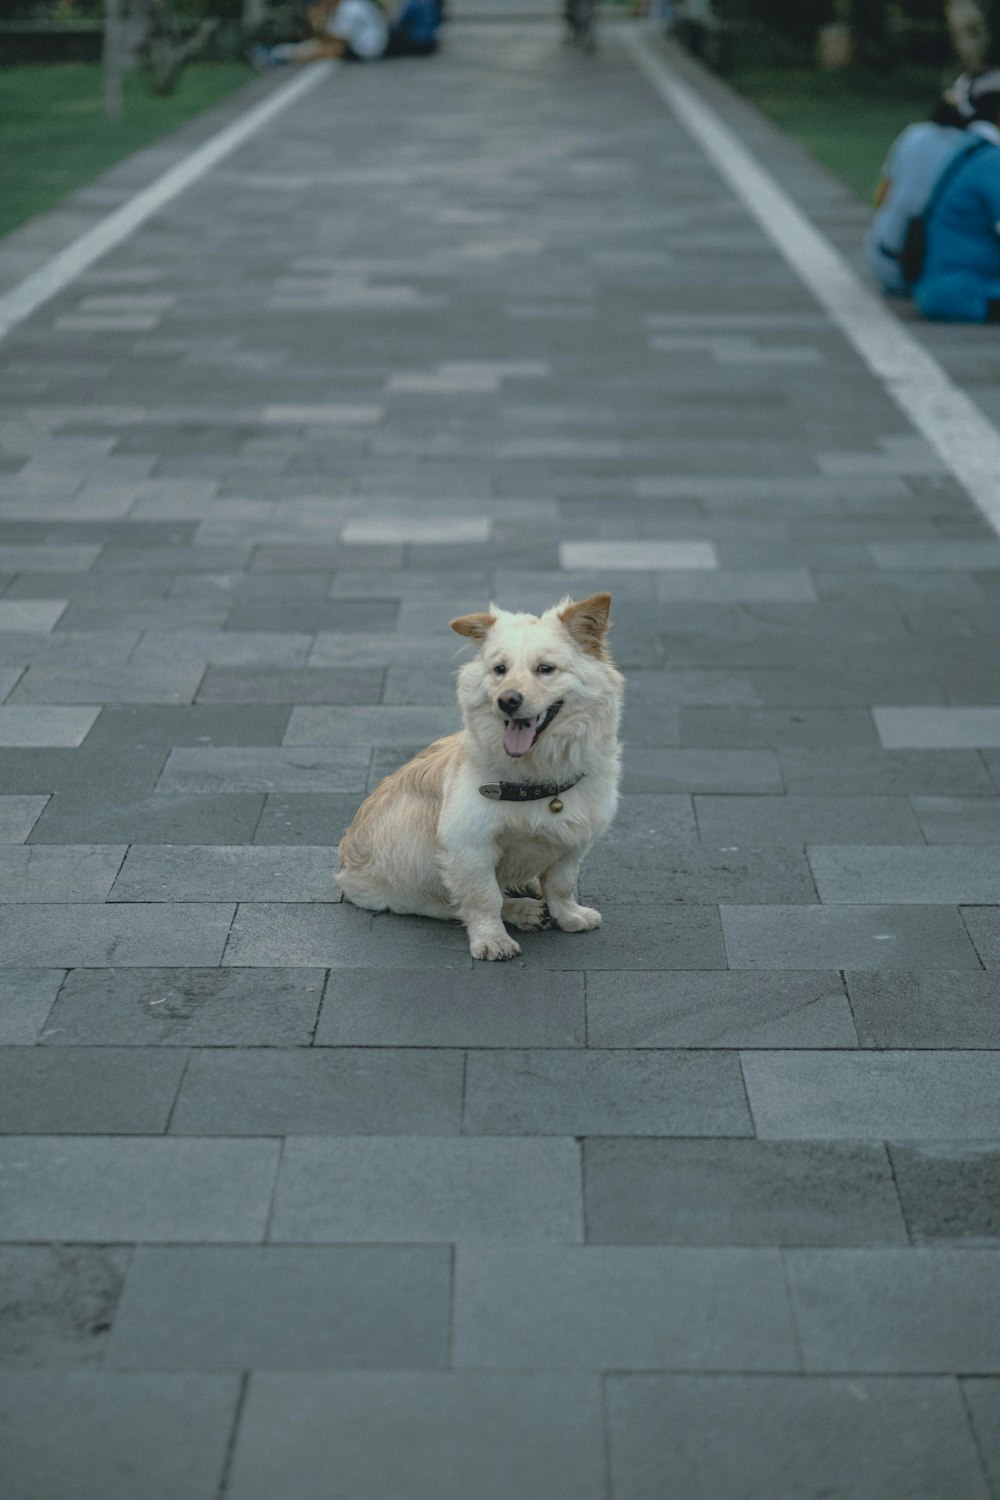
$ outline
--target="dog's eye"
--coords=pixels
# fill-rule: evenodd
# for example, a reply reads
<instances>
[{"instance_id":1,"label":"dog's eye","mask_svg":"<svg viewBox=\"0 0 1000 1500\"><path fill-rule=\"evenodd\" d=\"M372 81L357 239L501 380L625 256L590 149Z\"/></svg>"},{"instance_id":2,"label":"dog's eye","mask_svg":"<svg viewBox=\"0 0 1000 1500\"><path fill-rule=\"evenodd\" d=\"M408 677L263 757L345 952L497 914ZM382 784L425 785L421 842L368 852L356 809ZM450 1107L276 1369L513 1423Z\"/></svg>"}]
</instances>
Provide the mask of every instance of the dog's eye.
<instances>
[{"instance_id":1,"label":"dog's eye","mask_svg":"<svg viewBox=\"0 0 1000 1500\"><path fill-rule=\"evenodd\" d=\"M493 669L494 675L499 677L505 675L507 669L506 665L502 663L497 663Z\"/></svg>"},{"instance_id":2,"label":"dog's eye","mask_svg":"<svg viewBox=\"0 0 1000 1500\"><path fill-rule=\"evenodd\" d=\"M537 666L536 671L540 674L546 675L550 674L556 670L556 667L547 663L542 663Z\"/></svg>"}]
</instances>

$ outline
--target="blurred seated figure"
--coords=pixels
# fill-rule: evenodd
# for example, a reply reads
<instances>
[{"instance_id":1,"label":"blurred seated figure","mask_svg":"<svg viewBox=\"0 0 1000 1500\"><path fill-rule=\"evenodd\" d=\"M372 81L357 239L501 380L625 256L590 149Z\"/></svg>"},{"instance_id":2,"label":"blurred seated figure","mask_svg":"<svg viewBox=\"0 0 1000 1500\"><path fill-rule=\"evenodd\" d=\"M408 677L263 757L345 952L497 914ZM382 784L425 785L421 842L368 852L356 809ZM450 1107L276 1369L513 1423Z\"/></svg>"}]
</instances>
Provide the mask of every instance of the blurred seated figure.
<instances>
[{"instance_id":1,"label":"blurred seated figure","mask_svg":"<svg viewBox=\"0 0 1000 1500\"><path fill-rule=\"evenodd\" d=\"M1000 68L992 68L972 78L968 92L973 117L966 130L971 142L966 148L967 159L953 171L933 209L927 225L926 253L922 274L913 291L914 300L925 317L952 322L1000 322Z\"/></svg>"},{"instance_id":2,"label":"blurred seated figure","mask_svg":"<svg viewBox=\"0 0 1000 1500\"><path fill-rule=\"evenodd\" d=\"M968 77L963 75L941 99L929 119L906 127L890 148L875 194L876 213L865 236L864 247L867 264L884 293L899 296L909 295L911 288L902 272L900 257L909 221L923 211L941 174L966 142L965 127L971 115Z\"/></svg>"},{"instance_id":3,"label":"blurred seated figure","mask_svg":"<svg viewBox=\"0 0 1000 1500\"><path fill-rule=\"evenodd\" d=\"M305 12L310 35L302 41L278 44L269 48L256 47L251 50L251 61L260 69L291 63L304 63L323 58L369 61L387 55L430 53L436 49L442 14L441 0L403 0L395 20L391 21L382 7L373 0L319 0Z\"/></svg>"}]
</instances>

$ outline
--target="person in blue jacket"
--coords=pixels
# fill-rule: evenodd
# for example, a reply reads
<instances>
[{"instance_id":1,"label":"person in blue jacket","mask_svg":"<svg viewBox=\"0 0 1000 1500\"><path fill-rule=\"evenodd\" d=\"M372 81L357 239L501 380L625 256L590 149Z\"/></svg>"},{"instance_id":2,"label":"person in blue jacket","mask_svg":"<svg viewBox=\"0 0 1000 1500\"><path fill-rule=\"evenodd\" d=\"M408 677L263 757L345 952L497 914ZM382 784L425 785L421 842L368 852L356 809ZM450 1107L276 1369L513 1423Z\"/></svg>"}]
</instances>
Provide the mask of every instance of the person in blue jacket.
<instances>
[{"instance_id":1,"label":"person in blue jacket","mask_svg":"<svg viewBox=\"0 0 1000 1500\"><path fill-rule=\"evenodd\" d=\"M907 126L890 148L875 194L876 213L864 238L864 253L869 268L884 294L907 297L912 289L901 271L900 259L909 220L922 212L940 175L966 143L965 127L972 113L968 100L969 78L963 74L937 104L929 119Z\"/></svg>"},{"instance_id":2,"label":"person in blue jacket","mask_svg":"<svg viewBox=\"0 0 1000 1500\"><path fill-rule=\"evenodd\" d=\"M957 322L1000 322L1000 68L992 68L972 79L968 95L974 116L966 131L968 160L956 167L929 216L924 270L913 292L914 301L927 318Z\"/></svg>"}]
</instances>

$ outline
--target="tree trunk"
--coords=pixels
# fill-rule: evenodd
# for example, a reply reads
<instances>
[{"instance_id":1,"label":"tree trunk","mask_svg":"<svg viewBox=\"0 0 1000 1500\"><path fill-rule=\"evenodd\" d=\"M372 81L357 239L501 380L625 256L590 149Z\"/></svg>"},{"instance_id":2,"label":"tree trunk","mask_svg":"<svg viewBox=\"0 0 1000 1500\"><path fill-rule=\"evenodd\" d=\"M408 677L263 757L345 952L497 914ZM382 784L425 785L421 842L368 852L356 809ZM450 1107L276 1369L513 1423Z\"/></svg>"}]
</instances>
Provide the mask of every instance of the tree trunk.
<instances>
[{"instance_id":1,"label":"tree trunk","mask_svg":"<svg viewBox=\"0 0 1000 1500\"><path fill-rule=\"evenodd\" d=\"M102 78L104 109L105 117L113 121L120 119L123 111L123 89L122 78L124 58L122 0L105 0L105 16L102 52Z\"/></svg>"}]
</instances>

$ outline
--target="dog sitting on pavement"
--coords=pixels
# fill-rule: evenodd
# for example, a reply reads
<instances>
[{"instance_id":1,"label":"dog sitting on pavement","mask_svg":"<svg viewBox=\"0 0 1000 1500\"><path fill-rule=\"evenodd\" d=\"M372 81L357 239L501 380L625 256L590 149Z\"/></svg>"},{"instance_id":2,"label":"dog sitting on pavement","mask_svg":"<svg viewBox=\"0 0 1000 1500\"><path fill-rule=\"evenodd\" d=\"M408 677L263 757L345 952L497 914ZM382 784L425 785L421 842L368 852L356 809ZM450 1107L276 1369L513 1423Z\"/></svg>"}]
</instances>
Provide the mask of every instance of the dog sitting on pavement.
<instances>
[{"instance_id":1,"label":"dog sitting on pavement","mask_svg":"<svg viewBox=\"0 0 1000 1500\"><path fill-rule=\"evenodd\" d=\"M478 645L477 654L458 671L458 698L465 728L432 744L378 785L361 806L340 844L337 879L346 898L359 907L463 922L474 959L506 960L522 952L503 924L530 931L552 924L566 931L586 931L600 926L600 912L577 903L577 884L582 861L593 840L609 827L617 805L620 764L618 729L624 683L605 646L612 596L604 592L578 602L567 598L538 616L498 609L454 619L450 628Z\"/></svg>"}]
</instances>

